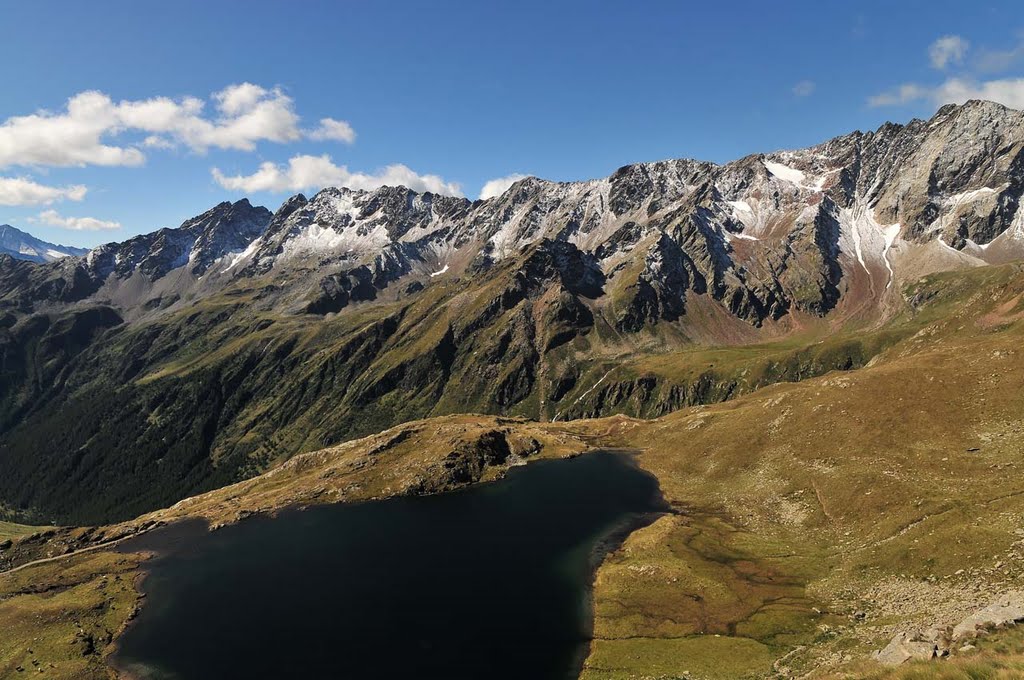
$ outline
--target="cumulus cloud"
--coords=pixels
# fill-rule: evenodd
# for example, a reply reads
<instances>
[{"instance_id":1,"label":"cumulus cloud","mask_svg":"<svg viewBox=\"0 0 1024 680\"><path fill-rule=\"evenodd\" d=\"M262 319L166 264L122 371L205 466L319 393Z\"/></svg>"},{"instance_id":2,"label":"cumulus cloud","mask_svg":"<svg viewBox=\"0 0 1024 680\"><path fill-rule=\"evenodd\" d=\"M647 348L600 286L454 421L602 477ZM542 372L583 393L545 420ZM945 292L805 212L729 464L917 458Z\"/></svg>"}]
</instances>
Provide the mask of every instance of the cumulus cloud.
<instances>
[{"instance_id":1,"label":"cumulus cloud","mask_svg":"<svg viewBox=\"0 0 1024 680\"><path fill-rule=\"evenodd\" d=\"M952 78L934 87L928 87L915 84L905 84L893 90L868 98L868 104L875 107L907 104L917 101L928 101L936 105L951 103L960 104L972 99L990 100L1015 109L1024 109L1024 78L999 79L979 82L971 79Z\"/></svg>"},{"instance_id":2,"label":"cumulus cloud","mask_svg":"<svg viewBox=\"0 0 1024 680\"><path fill-rule=\"evenodd\" d=\"M220 109L227 115L239 115L253 108L268 95L268 91L261 87L247 82L240 84L234 85L214 94L212 98L217 101Z\"/></svg>"},{"instance_id":3,"label":"cumulus cloud","mask_svg":"<svg viewBox=\"0 0 1024 680\"><path fill-rule=\"evenodd\" d=\"M0 205L7 206L47 205L57 201L64 200L81 201L87 193L87 187L80 185L57 187L40 184L28 178L20 177L0 177Z\"/></svg>"},{"instance_id":4,"label":"cumulus cloud","mask_svg":"<svg viewBox=\"0 0 1024 680\"><path fill-rule=\"evenodd\" d=\"M963 79L949 79L932 93L932 99L938 103L954 103L959 104L972 99L980 99L994 101L1015 109L1024 109L1024 78L1012 78L979 82Z\"/></svg>"},{"instance_id":5,"label":"cumulus cloud","mask_svg":"<svg viewBox=\"0 0 1024 680\"><path fill-rule=\"evenodd\" d=\"M108 96L95 92L85 92L70 98L64 113L56 114L43 112L26 116L12 117L0 124L0 168L12 165L61 166L103 165L108 166L140 165L145 158L139 149L107 145L101 139L118 128L119 122L113 110L114 106Z\"/></svg>"},{"instance_id":6,"label":"cumulus cloud","mask_svg":"<svg viewBox=\"0 0 1024 680\"><path fill-rule=\"evenodd\" d=\"M492 179L486 182L483 186L480 193L479 198L485 200L499 196L511 187L514 183L527 178L529 175L514 173L509 175Z\"/></svg>"},{"instance_id":7,"label":"cumulus cloud","mask_svg":"<svg viewBox=\"0 0 1024 680\"><path fill-rule=\"evenodd\" d=\"M340 141L350 144L354 142L356 135L354 130L348 122L329 118L322 118L318 127L308 132L307 135L310 139L320 141L325 141L329 140Z\"/></svg>"},{"instance_id":8,"label":"cumulus cloud","mask_svg":"<svg viewBox=\"0 0 1024 680\"><path fill-rule=\"evenodd\" d=\"M949 65L962 63L969 46L969 42L958 35L947 35L939 38L928 47L928 54L933 68L943 70Z\"/></svg>"},{"instance_id":9,"label":"cumulus cloud","mask_svg":"<svg viewBox=\"0 0 1024 680\"><path fill-rule=\"evenodd\" d=\"M111 109L111 116L121 128L133 129L156 134L158 139L171 140L184 144L194 151L203 152L210 148L230 149L251 151L260 140L282 143L296 141L302 137L299 127L299 116L295 113L293 100L277 88L269 90L249 82L230 86L214 94L216 113L211 119L203 116L204 102L194 97L185 97L177 101L164 97L135 101L125 101L115 104L103 95Z\"/></svg>"},{"instance_id":10,"label":"cumulus cloud","mask_svg":"<svg viewBox=\"0 0 1024 680\"><path fill-rule=\"evenodd\" d=\"M90 217L64 217L54 210L45 210L31 221L70 230L81 231L115 230L121 228L121 224L113 221L105 221Z\"/></svg>"},{"instance_id":11,"label":"cumulus cloud","mask_svg":"<svg viewBox=\"0 0 1024 680\"><path fill-rule=\"evenodd\" d=\"M929 90L922 86L912 83L908 83L878 94L868 97L868 104L873 107L901 105L909 103L927 97Z\"/></svg>"},{"instance_id":12,"label":"cumulus cloud","mask_svg":"<svg viewBox=\"0 0 1024 680\"><path fill-rule=\"evenodd\" d=\"M798 97L807 97L813 93L816 87L816 83L810 80L802 80L794 85L792 89L793 94Z\"/></svg>"},{"instance_id":13,"label":"cumulus cloud","mask_svg":"<svg viewBox=\"0 0 1024 680\"><path fill-rule=\"evenodd\" d=\"M294 192L311 190L332 186L369 190L384 186L404 185L415 191L457 196L462 196L460 184L447 182L437 175L419 175L403 164L389 165L376 174L352 172L344 165L335 165L328 154L319 156L301 155L292 157L286 165L265 162L251 175L228 176L215 167L211 172L216 182L225 189L249 193L262 191L271 192Z\"/></svg>"},{"instance_id":14,"label":"cumulus cloud","mask_svg":"<svg viewBox=\"0 0 1024 680\"><path fill-rule=\"evenodd\" d=\"M269 89L250 83L231 85L212 95L213 112L206 114L206 101L190 96L175 99L164 97L116 102L103 92L89 91L73 95L61 112L42 111L29 115L12 117L0 123L0 166L138 166L146 160L141 147L155 149L183 145L195 152L203 153L211 148L251 151L261 141L284 143L298 141L306 135L314 139L352 141L356 135L348 123L330 118L322 119L318 128L307 134L301 131L293 100L278 88ZM133 133L137 136L135 141L129 138Z\"/></svg>"}]
</instances>

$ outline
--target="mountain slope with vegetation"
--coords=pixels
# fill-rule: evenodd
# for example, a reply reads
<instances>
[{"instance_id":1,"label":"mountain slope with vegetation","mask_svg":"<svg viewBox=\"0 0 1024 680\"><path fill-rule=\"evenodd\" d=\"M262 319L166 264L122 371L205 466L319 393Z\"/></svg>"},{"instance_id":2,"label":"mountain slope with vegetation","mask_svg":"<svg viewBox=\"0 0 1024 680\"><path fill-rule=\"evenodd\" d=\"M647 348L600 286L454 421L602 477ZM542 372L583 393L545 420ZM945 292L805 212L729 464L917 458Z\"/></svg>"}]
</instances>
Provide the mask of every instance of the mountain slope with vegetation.
<instances>
[{"instance_id":1,"label":"mountain slope with vegetation","mask_svg":"<svg viewBox=\"0 0 1024 680\"><path fill-rule=\"evenodd\" d=\"M222 203L183 224L40 265L0 255L0 500L9 518L29 523L96 523L125 519L193 494L254 476L295 455L370 434L412 419L472 411L553 421L618 414L653 418L687 406L725 401L767 385L860 367L906 335L904 286L929 273L1000 263L1024 255L1024 114L986 101L941 108L932 119L845 135L808 149L751 156L723 165L684 160L626 166L605 179L567 184L525 178L496 198L473 202L390 186L369 192L327 188L311 198L294 196L273 213L248 202Z\"/></svg>"},{"instance_id":2,"label":"mountain slope with vegetation","mask_svg":"<svg viewBox=\"0 0 1024 680\"><path fill-rule=\"evenodd\" d=\"M926 276L903 289L906 309L875 332L894 335L862 368L768 386L722 403L692 406L647 421L627 416L544 423L519 418L461 415L412 422L369 437L298 456L265 474L192 498L117 526L37 531L15 538L2 555L8 566L29 565L0 575L0 623L19 621L25 636L51 641L27 653L20 642L5 648L2 663L23 666L35 657L72 677L86 677L105 648L98 643L90 656L70 658L65 648L75 635L72 621L112 637L130 614L131 594L119 589L141 555L112 562L103 544L165 522L200 517L214 526L283 507L441 491L493 479L513 464L535 458L574 455L599 446L631 449L641 467L656 476L671 510L629 536L599 567L593 591L594 638L582 677L724 678L747 677L1011 677L1021 663L1020 644L1012 630L971 641L945 642L953 626L991 603L1023 589L1021 522L1024 518L1024 488L1020 478L1024 373L1024 268L1013 264ZM887 670L870 657L903 633L933 641L952 655L948 660L919 661ZM107 583L107 606L90 605L91 584ZM32 561L71 552L63 569Z\"/></svg>"},{"instance_id":3,"label":"mountain slope with vegetation","mask_svg":"<svg viewBox=\"0 0 1024 680\"><path fill-rule=\"evenodd\" d=\"M639 347L619 336L596 315L581 327L576 318L586 309L563 282L542 245L507 263L468 291L462 281L439 282L409 301L353 310L342 317L317 321L252 310L254 292L240 288L146 322L123 324L111 308L84 308L53 319L37 316L11 329L3 346L8 372L1 388L8 430L0 446L8 473L0 482L0 498L24 510L23 517L92 523L124 518L264 470L295 454L376 432L400 422L427 416L468 412L499 413L557 420L615 414L657 416L687 405L721 401L768 384L860 366L902 334L900 328L829 335L825 323L790 336L748 346L713 348L650 335ZM519 272L533 265L537 268L526 285Z\"/></svg>"}]
</instances>

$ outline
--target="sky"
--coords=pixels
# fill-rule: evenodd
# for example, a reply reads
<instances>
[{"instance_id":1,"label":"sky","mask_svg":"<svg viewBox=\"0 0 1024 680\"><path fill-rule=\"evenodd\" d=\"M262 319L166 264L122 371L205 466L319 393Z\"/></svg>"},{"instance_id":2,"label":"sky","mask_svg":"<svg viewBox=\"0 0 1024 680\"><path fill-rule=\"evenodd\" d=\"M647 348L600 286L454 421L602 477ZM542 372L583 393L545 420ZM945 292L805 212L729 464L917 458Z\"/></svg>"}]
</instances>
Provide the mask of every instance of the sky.
<instances>
[{"instance_id":1,"label":"sky","mask_svg":"<svg viewBox=\"0 0 1024 680\"><path fill-rule=\"evenodd\" d=\"M87 247L178 224L222 201L245 197L272 210L300 190L308 196L324 186L374 187L386 183L473 198L495 195L524 174L562 181L602 177L629 163L685 157L724 162L753 153L808 146L849 131L931 116L942 103L985 97L1024 110L1024 19L1016 2L723 2L433 1L105 0L101 2L0 0L0 220L56 243Z\"/></svg>"}]
</instances>

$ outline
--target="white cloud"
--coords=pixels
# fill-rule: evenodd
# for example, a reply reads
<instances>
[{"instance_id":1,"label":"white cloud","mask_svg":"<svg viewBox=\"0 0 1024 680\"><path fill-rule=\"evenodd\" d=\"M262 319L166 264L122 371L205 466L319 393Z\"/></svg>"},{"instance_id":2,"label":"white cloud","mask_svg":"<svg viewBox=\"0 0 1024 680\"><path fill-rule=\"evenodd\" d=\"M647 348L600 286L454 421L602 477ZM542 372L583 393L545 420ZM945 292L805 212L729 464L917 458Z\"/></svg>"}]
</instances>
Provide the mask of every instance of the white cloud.
<instances>
[{"instance_id":1,"label":"white cloud","mask_svg":"<svg viewBox=\"0 0 1024 680\"><path fill-rule=\"evenodd\" d=\"M873 107L901 105L909 103L927 97L929 93L928 89L922 86L911 83L907 83L888 91L868 97L868 104Z\"/></svg>"},{"instance_id":2,"label":"white cloud","mask_svg":"<svg viewBox=\"0 0 1024 680\"><path fill-rule=\"evenodd\" d=\"M231 86L213 95L214 99L218 102L219 108L227 115L238 115L252 109L263 99L268 95L267 90L259 86L247 82Z\"/></svg>"},{"instance_id":3,"label":"white cloud","mask_svg":"<svg viewBox=\"0 0 1024 680\"><path fill-rule=\"evenodd\" d=\"M61 187L49 186L37 183L30 179L22 177L0 177L0 205L11 206L44 205L65 199L79 201L85 197L87 190L86 186L78 185Z\"/></svg>"},{"instance_id":4,"label":"white cloud","mask_svg":"<svg viewBox=\"0 0 1024 680\"><path fill-rule=\"evenodd\" d=\"M415 191L457 196L462 196L460 184L445 181L437 175L419 175L405 165L399 164L389 165L376 174L352 172L345 166L336 166L328 155L317 156L301 155L291 158L286 166L268 162L261 164L256 172L250 175L227 176L215 167L211 172L216 182L225 189L249 193L262 191L273 192L297 192L332 186L369 190L386 185L392 186L403 185Z\"/></svg>"},{"instance_id":5,"label":"white cloud","mask_svg":"<svg viewBox=\"0 0 1024 680\"><path fill-rule=\"evenodd\" d=\"M945 69L948 65L962 63L969 46L969 42L958 35L949 35L941 37L932 43L928 49L929 58L933 67L940 70Z\"/></svg>"},{"instance_id":6,"label":"white cloud","mask_svg":"<svg viewBox=\"0 0 1024 680\"><path fill-rule=\"evenodd\" d=\"M794 85L792 89L793 94L798 97L805 97L811 95L814 91L816 87L816 83L810 80L802 80Z\"/></svg>"},{"instance_id":7,"label":"white cloud","mask_svg":"<svg viewBox=\"0 0 1024 680\"><path fill-rule=\"evenodd\" d=\"M96 165L112 166L123 165L139 165L144 162L144 155L137 149L106 145L100 139L117 128L119 124L112 102L107 96L97 92L85 92L70 98L65 113L53 114L46 112L10 118L0 124L0 167L15 165L55 166Z\"/></svg>"},{"instance_id":8,"label":"white cloud","mask_svg":"<svg viewBox=\"0 0 1024 680\"><path fill-rule=\"evenodd\" d=\"M174 142L164 137L156 135L149 135L143 141L143 146L158 149L170 149L175 148Z\"/></svg>"},{"instance_id":9,"label":"white cloud","mask_svg":"<svg viewBox=\"0 0 1024 680\"><path fill-rule=\"evenodd\" d=\"M970 79L952 78L935 87L927 87L915 84L905 84L892 91L869 97L868 102L872 107L906 104L924 99L936 105L951 103L960 104L972 99L990 100L1015 109L1024 110L1024 78L1002 79L978 82Z\"/></svg>"},{"instance_id":10,"label":"white cloud","mask_svg":"<svg viewBox=\"0 0 1024 680\"><path fill-rule=\"evenodd\" d=\"M978 99L994 101L1015 109L1024 109L1024 78L1012 78L978 82L962 79L950 79L937 88L932 94L932 99L937 103L951 103L960 104L972 99Z\"/></svg>"},{"instance_id":11,"label":"white cloud","mask_svg":"<svg viewBox=\"0 0 1024 680\"><path fill-rule=\"evenodd\" d=\"M258 141L290 142L299 140L302 135L298 127L299 117L294 111L293 100L277 88L270 90L248 83L229 86L213 95L218 115L212 119L201 116L205 103L195 97L186 97L178 101L164 97L132 102L120 102L114 109L119 121L124 127L167 136L187 146L194 151L203 152L212 147L250 151Z\"/></svg>"},{"instance_id":12,"label":"white cloud","mask_svg":"<svg viewBox=\"0 0 1024 680\"><path fill-rule=\"evenodd\" d=\"M507 190L516 182L529 177L529 175L516 173L505 176L492 179L486 182L483 186L480 193L479 198L483 200L499 196Z\"/></svg>"},{"instance_id":13,"label":"white cloud","mask_svg":"<svg viewBox=\"0 0 1024 680\"><path fill-rule=\"evenodd\" d=\"M322 141L330 140L341 141L350 144L354 142L356 135L354 130L348 122L329 118L322 118L317 128L307 133L308 137L313 140Z\"/></svg>"},{"instance_id":14,"label":"white cloud","mask_svg":"<svg viewBox=\"0 0 1024 680\"><path fill-rule=\"evenodd\" d=\"M212 116L204 116L205 101L189 96L178 99L163 97L115 102L106 94L96 91L82 92L70 98L62 112L41 111L30 115L12 117L0 123L0 168L14 165L29 166L138 166L146 160L139 146L158 149L181 144L200 154L211 148L251 151L261 141L284 143L297 141L303 137L293 100L278 88L268 89L247 82L229 86L211 96L215 111ZM354 140L355 133L345 121L324 118L310 136L319 139ZM130 139L131 132L145 136L141 141ZM111 143L115 137L125 141Z\"/></svg>"},{"instance_id":15,"label":"white cloud","mask_svg":"<svg viewBox=\"0 0 1024 680\"><path fill-rule=\"evenodd\" d=\"M54 210L46 210L39 214L37 218L32 218L32 221L48 225L76 231L86 231L115 230L121 228L121 224L113 221L105 221L90 217L65 217L60 215Z\"/></svg>"}]
</instances>

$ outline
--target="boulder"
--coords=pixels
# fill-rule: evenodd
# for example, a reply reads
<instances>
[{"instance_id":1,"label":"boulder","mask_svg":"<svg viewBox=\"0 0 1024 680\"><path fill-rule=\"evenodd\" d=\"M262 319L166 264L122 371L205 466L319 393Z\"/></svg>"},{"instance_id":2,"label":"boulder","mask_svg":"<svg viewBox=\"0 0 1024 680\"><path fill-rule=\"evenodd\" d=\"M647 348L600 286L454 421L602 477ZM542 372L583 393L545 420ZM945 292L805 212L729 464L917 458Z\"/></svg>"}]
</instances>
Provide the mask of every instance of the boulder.
<instances>
[{"instance_id":1,"label":"boulder","mask_svg":"<svg viewBox=\"0 0 1024 680\"><path fill-rule=\"evenodd\" d=\"M898 665L910 660L929 660L935 657L937 650L935 642L914 639L911 635L904 633L898 633L885 648L874 653L873 658L878 662L889 665Z\"/></svg>"},{"instance_id":2,"label":"boulder","mask_svg":"<svg viewBox=\"0 0 1024 680\"><path fill-rule=\"evenodd\" d=\"M964 619L953 628L952 635L953 640L975 637L981 631L1003 627L1024 621L1024 592L1014 592L1004 596L998 601L986 607L975 612Z\"/></svg>"}]
</instances>

